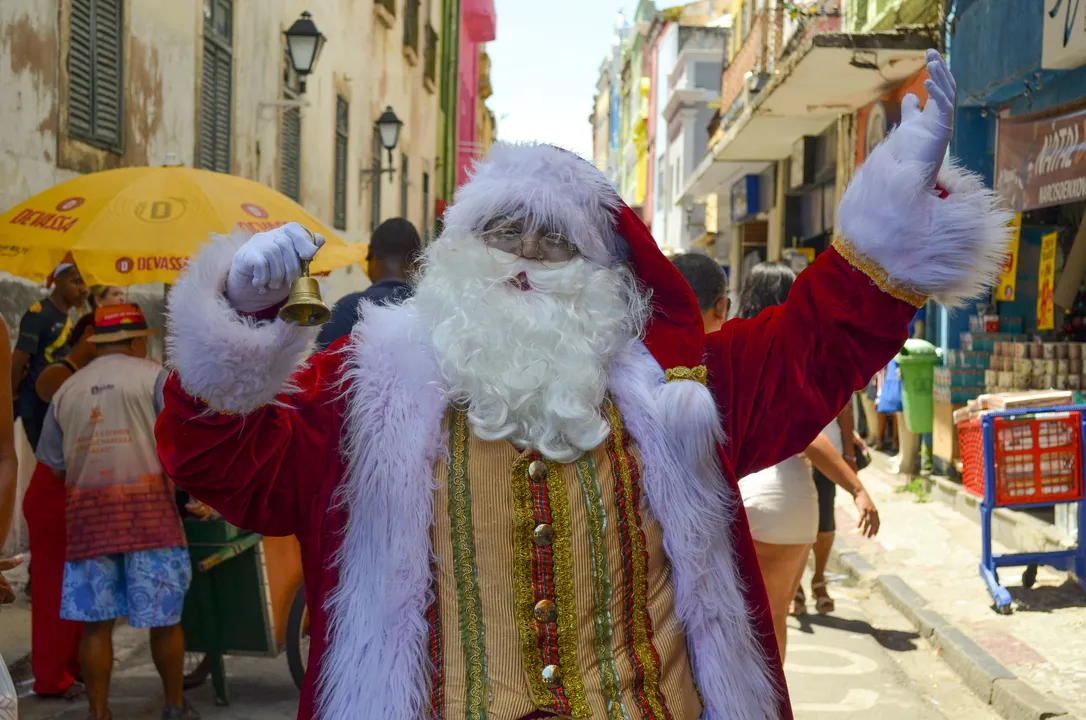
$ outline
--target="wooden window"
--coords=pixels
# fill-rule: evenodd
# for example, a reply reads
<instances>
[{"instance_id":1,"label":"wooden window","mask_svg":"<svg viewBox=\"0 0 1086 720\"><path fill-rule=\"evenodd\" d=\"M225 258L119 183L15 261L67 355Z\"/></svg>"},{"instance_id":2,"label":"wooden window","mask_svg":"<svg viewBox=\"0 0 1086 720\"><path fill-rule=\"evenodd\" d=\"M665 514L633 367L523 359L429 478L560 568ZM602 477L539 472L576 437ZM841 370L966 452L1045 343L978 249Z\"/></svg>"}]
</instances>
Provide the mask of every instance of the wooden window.
<instances>
[{"instance_id":1,"label":"wooden window","mask_svg":"<svg viewBox=\"0 0 1086 720\"><path fill-rule=\"evenodd\" d=\"M123 0L70 0L69 29L68 76L69 80L67 114L69 135L73 138L104 149L120 152L123 147L123 41L124 15Z\"/></svg>"},{"instance_id":2,"label":"wooden window","mask_svg":"<svg viewBox=\"0 0 1086 720\"><path fill-rule=\"evenodd\" d=\"M342 230L347 230L347 178L349 127L349 102L342 96L337 96L336 112L334 170L335 175L334 186L334 199L333 222L335 228Z\"/></svg>"},{"instance_id":3,"label":"wooden window","mask_svg":"<svg viewBox=\"0 0 1086 720\"><path fill-rule=\"evenodd\" d=\"M374 127L373 131L371 156L372 160L371 203L371 215L370 224L371 232L376 230L380 223L381 205L381 193L382 175L380 171L382 166L382 159L381 154L383 149L378 128Z\"/></svg>"},{"instance_id":4,"label":"wooden window","mask_svg":"<svg viewBox=\"0 0 1086 720\"><path fill-rule=\"evenodd\" d=\"M430 174L424 172L422 176L422 199L423 203L422 212L422 218L421 233L423 241L428 241L431 235L430 230Z\"/></svg>"},{"instance_id":5,"label":"wooden window","mask_svg":"<svg viewBox=\"0 0 1086 720\"><path fill-rule=\"evenodd\" d=\"M300 203L301 197L301 113L300 107L285 107L280 116L279 179L279 191ZM286 47L284 47L283 64L283 98L287 100L296 100L300 95L298 78L292 67Z\"/></svg>"},{"instance_id":6,"label":"wooden window","mask_svg":"<svg viewBox=\"0 0 1086 720\"><path fill-rule=\"evenodd\" d=\"M419 45L420 13L420 0L405 0L404 27L404 34L403 38L404 46L413 50L417 53Z\"/></svg>"},{"instance_id":7,"label":"wooden window","mask_svg":"<svg viewBox=\"0 0 1086 720\"><path fill-rule=\"evenodd\" d=\"M200 168L227 173L231 171L232 109L232 56L233 0L207 0L205 5L201 89L201 106L199 164Z\"/></svg>"},{"instance_id":8,"label":"wooden window","mask_svg":"<svg viewBox=\"0 0 1086 720\"><path fill-rule=\"evenodd\" d=\"M408 219L409 195L409 188L408 155L404 153L401 160L401 185L400 192L401 196L400 211L400 217Z\"/></svg>"}]
</instances>

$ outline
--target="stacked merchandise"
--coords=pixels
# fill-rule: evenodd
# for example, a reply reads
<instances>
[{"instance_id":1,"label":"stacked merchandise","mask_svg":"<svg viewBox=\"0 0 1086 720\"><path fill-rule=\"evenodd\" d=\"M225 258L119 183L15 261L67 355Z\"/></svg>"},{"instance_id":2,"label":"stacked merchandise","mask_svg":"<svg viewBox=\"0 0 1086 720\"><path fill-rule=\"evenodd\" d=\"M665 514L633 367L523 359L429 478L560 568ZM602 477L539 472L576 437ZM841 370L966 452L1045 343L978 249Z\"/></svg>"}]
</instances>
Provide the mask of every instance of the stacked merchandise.
<instances>
[{"instance_id":1,"label":"stacked merchandise","mask_svg":"<svg viewBox=\"0 0 1086 720\"><path fill-rule=\"evenodd\" d=\"M969 400L967 406L954 411L953 420L955 425L965 421L981 417L991 411L1006 411L1018 409L1036 409L1069 405L1075 400L1071 391L1047 390L997 394L983 394L974 399Z\"/></svg>"},{"instance_id":2,"label":"stacked merchandise","mask_svg":"<svg viewBox=\"0 0 1086 720\"><path fill-rule=\"evenodd\" d=\"M1018 318L998 318L981 316L971 319L970 331L961 335L961 349L947 352L945 367L935 368L933 395L937 402L961 404L986 393L992 395L1038 390L1078 391L1083 388L1086 371L1086 345L1074 342L1043 342L1039 340L1028 340L1021 335L1022 321Z\"/></svg>"},{"instance_id":3,"label":"stacked merchandise","mask_svg":"<svg viewBox=\"0 0 1086 720\"><path fill-rule=\"evenodd\" d=\"M992 360L997 348L1002 352L1006 343L1011 343L1021 339L1022 323L1021 318L1002 318L992 315L979 315L970 317L970 331L961 335L960 350L950 350L945 357L945 367L937 367L935 371L933 393L935 402L958 405L963 404L985 392L987 376L993 365Z\"/></svg>"}]
</instances>

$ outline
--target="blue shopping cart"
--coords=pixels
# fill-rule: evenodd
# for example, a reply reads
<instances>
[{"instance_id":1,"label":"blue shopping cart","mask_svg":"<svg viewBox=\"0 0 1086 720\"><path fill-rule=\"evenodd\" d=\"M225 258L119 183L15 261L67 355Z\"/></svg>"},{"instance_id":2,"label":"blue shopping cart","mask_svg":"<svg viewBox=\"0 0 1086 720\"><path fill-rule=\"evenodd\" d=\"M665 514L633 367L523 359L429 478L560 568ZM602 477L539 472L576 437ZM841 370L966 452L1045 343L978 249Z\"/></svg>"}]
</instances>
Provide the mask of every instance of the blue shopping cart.
<instances>
[{"instance_id":1,"label":"blue shopping cart","mask_svg":"<svg viewBox=\"0 0 1086 720\"><path fill-rule=\"evenodd\" d=\"M1012 597L998 580L998 567L1024 567L1022 586L1031 587L1036 579L1037 568L1041 565L1072 572L1086 590L1086 546L1081 541L1081 534L1086 526L1086 504L1083 500L1086 429L1086 404L1039 409L1024 409L990 413L980 418L958 424L963 470L963 484L968 491L980 497L982 556L979 568L998 613L1011 613ZM1010 507L1020 510L1078 502L1079 534L1074 548L1054 551L1017 553L998 555L992 551L992 514L997 507Z\"/></svg>"}]
</instances>

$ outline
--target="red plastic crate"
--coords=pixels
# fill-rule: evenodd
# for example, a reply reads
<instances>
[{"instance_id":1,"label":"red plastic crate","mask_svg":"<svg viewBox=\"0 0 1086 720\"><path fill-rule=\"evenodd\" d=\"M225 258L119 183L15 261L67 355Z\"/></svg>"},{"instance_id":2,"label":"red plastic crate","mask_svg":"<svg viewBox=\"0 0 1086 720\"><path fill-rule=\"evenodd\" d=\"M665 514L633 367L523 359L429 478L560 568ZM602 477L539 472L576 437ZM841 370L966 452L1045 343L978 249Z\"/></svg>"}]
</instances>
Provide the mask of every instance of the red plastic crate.
<instances>
[{"instance_id":1,"label":"red plastic crate","mask_svg":"<svg viewBox=\"0 0 1086 720\"><path fill-rule=\"evenodd\" d=\"M1038 503L1075 501L1083 497L1081 422L1078 412L1044 414L1039 417L1013 418L996 418L992 420L995 439L993 465L995 485L995 506L1004 506ZM963 471L963 486L972 493L983 498L985 483L982 420L977 419L958 424Z\"/></svg>"}]
</instances>

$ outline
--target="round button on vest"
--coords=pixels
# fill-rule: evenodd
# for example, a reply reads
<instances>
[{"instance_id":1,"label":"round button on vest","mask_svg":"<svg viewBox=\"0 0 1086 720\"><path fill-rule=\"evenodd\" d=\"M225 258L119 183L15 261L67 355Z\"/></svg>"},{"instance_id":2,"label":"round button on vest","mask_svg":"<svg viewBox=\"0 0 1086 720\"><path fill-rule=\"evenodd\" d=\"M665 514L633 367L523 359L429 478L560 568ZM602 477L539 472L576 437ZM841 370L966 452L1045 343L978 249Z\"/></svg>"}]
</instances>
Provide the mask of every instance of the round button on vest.
<instances>
[{"instance_id":1,"label":"round button on vest","mask_svg":"<svg viewBox=\"0 0 1086 720\"><path fill-rule=\"evenodd\" d=\"M540 547L550 546L553 542L554 532L550 524L544 523L537 526L533 532L533 540L536 545Z\"/></svg>"},{"instance_id":2,"label":"round button on vest","mask_svg":"<svg viewBox=\"0 0 1086 720\"><path fill-rule=\"evenodd\" d=\"M562 683L562 671L558 665L548 665L542 669L542 678L546 687L553 689L560 687Z\"/></svg>"},{"instance_id":3,"label":"round button on vest","mask_svg":"<svg viewBox=\"0 0 1086 720\"><path fill-rule=\"evenodd\" d=\"M536 460L530 463L528 470L529 476L532 480L537 482L545 480L548 474L548 469L545 462Z\"/></svg>"},{"instance_id":4,"label":"round button on vest","mask_svg":"<svg viewBox=\"0 0 1086 720\"><path fill-rule=\"evenodd\" d=\"M534 614L537 620L541 622L554 622L557 617L557 610L554 602L548 599L542 599L534 607Z\"/></svg>"}]
</instances>

